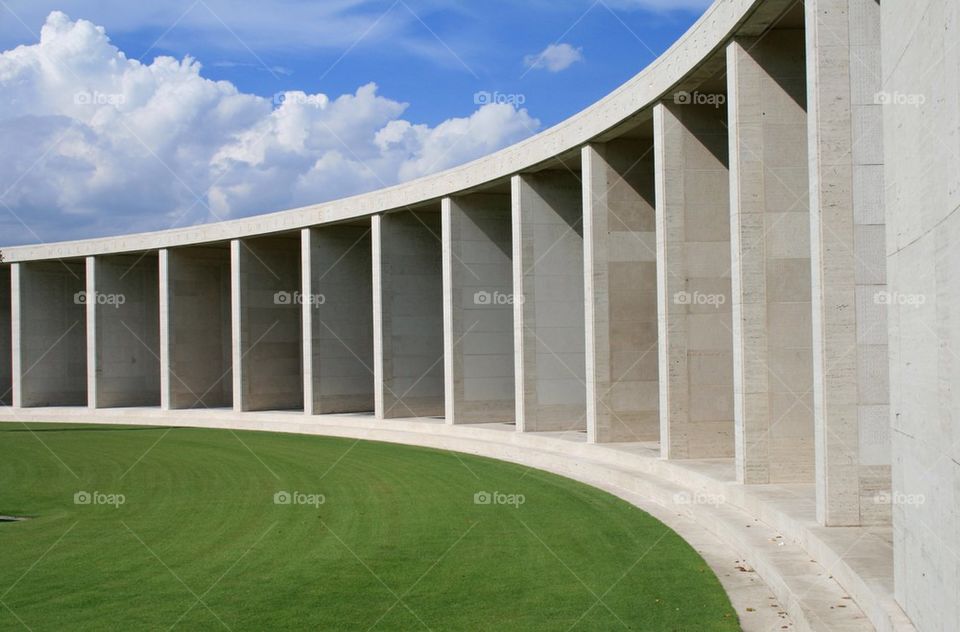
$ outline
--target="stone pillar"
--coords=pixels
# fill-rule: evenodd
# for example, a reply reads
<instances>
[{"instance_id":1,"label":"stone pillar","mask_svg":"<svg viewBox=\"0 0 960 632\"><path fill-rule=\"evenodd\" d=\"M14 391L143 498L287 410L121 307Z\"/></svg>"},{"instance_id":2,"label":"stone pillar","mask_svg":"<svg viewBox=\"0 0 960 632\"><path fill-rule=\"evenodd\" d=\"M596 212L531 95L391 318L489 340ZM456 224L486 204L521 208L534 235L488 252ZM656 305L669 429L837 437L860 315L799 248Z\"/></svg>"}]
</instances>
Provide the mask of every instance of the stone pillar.
<instances>
[{"instance_id":1,"label":"stone pillar","mask_svg":"<svg viewBox=\"0 0 960 632\"><path fill-rule=\"evenodd\" d=\"M387 400L385 376L386 363L389 359L385 351L384 328L390 325L384 314L383 233L383 215L372 215L371 220L371 262L373 333L374 369L374 409L376 418L383 419Z\"/></svg>"},{"instance_id":2,"label":"stone pillar","mask_svg":"<svg viewBox=\"0 0 960 632\"><path fill-rule=\"evenodd\" d=\"M12 384L10 398L12 406L16 408L23 407L23 376L24 370L22 358L23 342L21 287L22 283L22 264L12 264L10 268L11 286L10 308L11 328L11 378Z\"/></svg>"},{"instance_id":3,"label":"stone pillar","mask_svg":"<svg viewBox=\"0 0 960 632\"><path fill-rule=\"evenodd\" d=\"M736 40L727 47L730 121L734 339L738 480L745 483L813 482L814 476L811 327L810 230L804 51L803 30L773 30L758 40Z\"/></svg>"},{"instance_id":4,"label":"stone pillar","mask_svg":"<svg viewBox=\"0 0 960 632\"><path fill-rule=\"evenodd\" d=\"M289 410L303 408L303 355L301 305L313 299L303 295L301 282L300 233L289 235L234 240L231 245L232 269L233 367L234 410L240 411Z\"/></svg>"},{"instance_id":5,"label":"stone pillar","mask_svg":"<svg viewBox=\"0 0 960 632\"><path fill-rule=\"evenodd\" d=\"M730 227L728 145L725 108L719 94L711 94L710 104L684 103L684 99L657 104L654 109L654 136L655 140L658 272L660 411L661 454L671 459L729 457L734 455L733 367L730 286Z\"/></svg>"},{"instance_id":6,"label":"stone pillar","mask_svg":"<svg viewBox=\"0 0 960 632\"><path fill-rule=\"evenodd\" d=\"M89 406L97 408L143 406L157 406L161 404L160 364L159 281L158 257L154 252L140 255L113 255L87 258L88 288L88 374Z\"/></svg>"},{"instance_id":7,"label":"stone pillar","mask_svg":"<svg viewBox=\"0 0 960 632\"><path fill-rule=\"evenodd\" d=\"M169 409L233 407L232 370L231 289L231 257L229 248L222 246L173 248L161 253L161 279L165 287L161 292L161 324L162 376L162 393L166 393L165 404Z\"/></svg>"},{"instance_id":8,"label":"stone pillar","mask_svg":"<svg viewBox=\"0 0 960 632\"><path fill-rule=\"evenodd\" d=\"M831 527L882 524L890 522L890 505L876 500L890 495L890 458L888 356L886 302L886 277L881 104L874 98L880 91L880 6L873 0L811 0L806 4L809 113L811 248L813 280L813 341L817 503L818 521Z\"/></svg>"},{"instance_id":9,"label":"stone pillar","mask_svg":"<svg viewBox=\"0 0 960 632\"><path fill-rule=\"evenodd\" d=\"M11 270L9 266L0 266L0 406L8 406L12 405L13 382L12 377L12 313L11 290Z\"/></svg>"},{"instance_id":10,"label":"stone pillar","mask_svg":"<svg viewBox=\"0 0 960 632\"><path fill-rule=\"evenodd\" d=\"M303 408L306 415L313 415L318 413L315 399L314 376L315 353L314 348L314 323L313 312L315 308L309 299L301 302L300 306L301 340ZM305 228L300 230L300 274L302 295L306 297L313 296L315 292L313 288L313 229Z\"/></svg>"},{"instance_id":11,"label":"stone pillar","mask_svg":"<svg viewBox=\"0 0 960 632\"><path fill-rule=\"evenodd\" d=\"M408 210L373 217L372 237L374 276L374 327L376 416L381 419L406 417L439 416L444 415L443 297L440 212L436 211Z\"/></svg>"},{"instance_id":12,"label":"stone pillar","mask_svg":"<svg viewBox=\"0 0 960 632\"><path fill-rule=\"evenodd\" d=\"M26 407L63 406L87 406L86 270L84 261L64 261L14 263L13 271L14 406Z\"/></svg>"},{"instance_id":13,"label":"stone pillar","mask_svg":"<svg viewBox=\"0 0 960 632\"><path fill-rule=\"evenodd\" d=\"M517 175L512 178L514 295L514 337L516 368L516 423L519 431L586 431L585 334L583 268L582 187L577 175L566 171L544 171L536 173Z\"/></svg>"},{"instance_id":14,"label":"stone pillar","mask_svg":"<svg viewBox=\"0 0 960 632\"><path fill-rule=\"evenodd\" d=\"M159 345L160 367L160 390L161 410L166 411L172 410L172 380L171 369L172 351L170 343L171 333L171 321L170 314L172 287L170 272L170 252L167 248L158 251L159 293Z\"/></svg>"},{"instance_id":15,"label":"stone pillar","mask_svg":"<svg viewBox=\"0 0 960 632\"><path fill-rule=\"evenodd\" d=\"M658 328L657 289L655 178L652 139L642 141L624 140L586 146L582 151L584 229L584 265L586 332L587 436L591 442L646 441L659 439Z\"/></svg>"},{"instance_id":16,"label":"stone pillar","mask_svg":"<svg viewBox=\"0 0 960 632\"><path fill-rule=\"evenodd\" d=\"M509 193L480 193L443 199L442 204L444 295L444 337L446 422L452 424L514 421L515 416L515 400L513 334L513 279L511 235L511 199Z\"/></svg>"},{"instance_id":17,"label":"stone pillar","mask_svg":"<svg viewBox=\"0 0 960 632\"><path fill-rule=\"evenodd\" d=\"M97 371L98 367L97 358L97 304L99 296L97 291L96 272L96 258L88 255L85 259L85 285L86 307L85 311L86 361L86 368L87 406L92 409L97 409Z\"/></svg>"},{"instance_id":18,"label":"stone pillar","mask_svg":"<svg viewBox=\"0 0 960 632\"><path fill-rule=\"evenodd\" d=\"M367 222L359 225L337 225L303 230L304 272L304 295L311 298L303 303L305 347L305 399L309 414L363 412L374 411L373 326L371 255L371 230Z\"/></svg>"}]
</instances>

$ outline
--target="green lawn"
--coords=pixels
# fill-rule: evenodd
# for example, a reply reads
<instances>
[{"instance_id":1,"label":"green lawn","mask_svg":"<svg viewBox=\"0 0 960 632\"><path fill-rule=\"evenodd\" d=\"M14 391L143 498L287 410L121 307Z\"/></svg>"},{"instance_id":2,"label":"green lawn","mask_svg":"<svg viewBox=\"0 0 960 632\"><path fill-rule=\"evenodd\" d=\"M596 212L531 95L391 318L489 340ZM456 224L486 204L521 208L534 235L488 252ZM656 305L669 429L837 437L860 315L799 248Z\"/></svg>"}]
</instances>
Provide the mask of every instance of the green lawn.
<instances>
[{"instance_id":1,"label":"green lawn","mask_svg":"<svg viewBox=\"0 0 960 632\"><path fill-rule=\"evenodd\" d=\"M0 523L0 629L65 630L89 629L374 630L738 630L737 617L713 572L686 543L657 520L617 498L568 479L506 463L441 451L332 438L218 430L0 423L0 514L30 516L32 520ZM277 492L299 493L297 500L315 504L275 504ZM499 492L498 503L476 504L478 492ZM75 504L77 492L90 493L91 504Z\"/></svg>"}]
</instances>

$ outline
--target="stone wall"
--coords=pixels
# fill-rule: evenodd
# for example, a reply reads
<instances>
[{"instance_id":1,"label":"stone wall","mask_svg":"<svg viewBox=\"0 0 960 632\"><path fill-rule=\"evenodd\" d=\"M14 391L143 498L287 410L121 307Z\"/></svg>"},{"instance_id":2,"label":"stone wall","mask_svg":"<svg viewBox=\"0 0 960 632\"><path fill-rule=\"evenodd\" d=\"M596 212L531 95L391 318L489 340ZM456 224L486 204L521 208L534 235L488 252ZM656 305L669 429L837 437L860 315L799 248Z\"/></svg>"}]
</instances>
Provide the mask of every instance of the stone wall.
<instances>
[{"instance_id":1,"label":"stone wall","mask_svg":"<svg viewBox=\"0 0 960 632\"><path fill-rule=\"evenodd\" d=\"M897 598L920 631L954 631L960 621L960 358L960 211L960 55L956 35L960 26L960 6L950 0L932 0L922 3L882 2L881 9L883 87L877 98L883 104L887 269L889 289L890 381L893 463L893 504L895 580Z\"/></svg>"}]
</instances>

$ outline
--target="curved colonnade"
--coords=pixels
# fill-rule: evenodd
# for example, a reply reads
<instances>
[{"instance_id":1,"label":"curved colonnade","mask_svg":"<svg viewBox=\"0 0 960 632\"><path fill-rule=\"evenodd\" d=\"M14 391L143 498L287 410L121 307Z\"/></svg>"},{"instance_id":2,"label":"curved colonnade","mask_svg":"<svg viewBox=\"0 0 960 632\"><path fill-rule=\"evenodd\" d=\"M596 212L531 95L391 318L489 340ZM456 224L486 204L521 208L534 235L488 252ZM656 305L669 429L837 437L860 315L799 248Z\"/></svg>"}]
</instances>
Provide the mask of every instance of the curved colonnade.
<instances>
[{"instance_id":1,"label":"curved colonnade","mask_svg":"<svg viewBox=\"0 0 960 632\"><path fill-rule=\"evenodd\" d=\"M919 536L934 514L947 520L946 532L932 534L942 553L960 544L954 495L932 495L923 509L897 505L898 493L927 486L916 471L937 439L899 429L938 402L938 380L925 372L922 396L909 395L901 355L910 318L942 318L943 310L914 314L892 297L948 264L923 241L953 218L940 197L922 222L912 222L903 154L923 138L909 123L919 114L891 107L888 90L916 79L908 49L936 45L937 20L958 20L945 1L932 0L920 19L873 0L718 0L673 48L613 94L554 128L478 161L426 178L348 199L253 218L148 234L5 249L0 297L0 385L0 420L199 425L355 436L474 452L556 471L604 487L653 512L698 546L724 582L749 629L765 627L770 618L739 609L761 590L732 571L759 575L799 629L950 629L957 620L958 568ZM950 107L938 109L933 123L955 133ZM915 357L911 362L944 367L941 355ZM949 72L958 59L949 51L938 64ZM931 290L946 305L960 294ZM960 112L957 94L943 101ZM916 350L941 347L913 340Z\"/></svg>"}]
</instances>

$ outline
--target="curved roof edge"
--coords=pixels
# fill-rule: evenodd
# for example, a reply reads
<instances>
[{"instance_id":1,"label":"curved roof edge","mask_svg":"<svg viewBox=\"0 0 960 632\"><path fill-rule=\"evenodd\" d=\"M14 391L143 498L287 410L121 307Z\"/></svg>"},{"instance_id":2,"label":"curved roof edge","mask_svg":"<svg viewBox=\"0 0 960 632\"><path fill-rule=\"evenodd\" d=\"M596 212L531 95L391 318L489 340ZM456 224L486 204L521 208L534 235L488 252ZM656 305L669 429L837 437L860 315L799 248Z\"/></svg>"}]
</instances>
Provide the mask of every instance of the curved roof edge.
<instances>
[{"instance_id":1,"label":"curved roof edge","mask_svg":"<svg viewBox=\"0 0 960 632\"><path fill-rule=\"evenodd\" d=\"M288 231L367 216L382 212L419 205L501 180L580 147L655 104L674 87L692 74L732 37L745 29L754 34L764 31L788 6L789 0L716 0L693 26L657 59L620 87L582 111L546 130L487 156L441 172L367 193L299 208L239 219L147 233L3 248L5 263L132 252L221 241Z\"/></svg>"}]
</instances>

